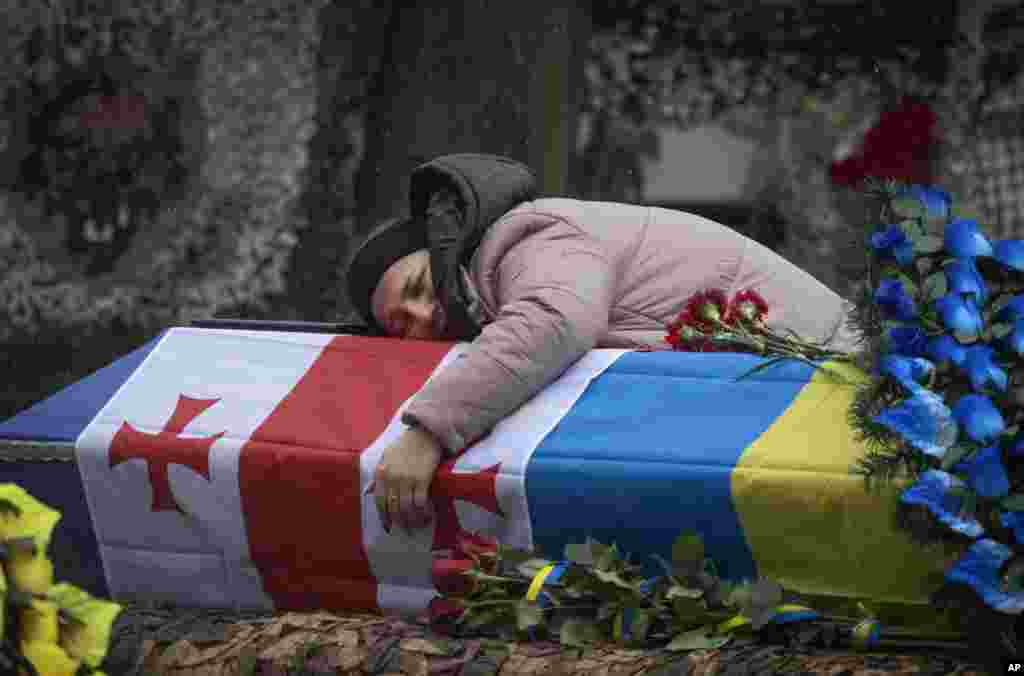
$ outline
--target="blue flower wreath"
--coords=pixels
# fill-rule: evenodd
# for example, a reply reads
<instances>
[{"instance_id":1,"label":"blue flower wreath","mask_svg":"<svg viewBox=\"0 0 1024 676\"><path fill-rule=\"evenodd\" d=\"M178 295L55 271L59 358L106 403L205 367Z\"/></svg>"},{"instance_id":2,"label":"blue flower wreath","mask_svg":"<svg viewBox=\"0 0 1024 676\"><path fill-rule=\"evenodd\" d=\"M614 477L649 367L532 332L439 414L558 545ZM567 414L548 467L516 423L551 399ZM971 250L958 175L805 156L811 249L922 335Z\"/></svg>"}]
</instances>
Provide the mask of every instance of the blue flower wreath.
<instances>
[{"instance_id":1,"label":"blue flower wreath","mask_svg":"<svg viewBox=\"0 0 1024 676\"><path fill-rule=\"evenodd\" d=\"M969 585L990 608L1016 615L1024 610L1024 580L1007 580L1001 572L1024 544L1024 476L1017 483L1005 460L1024 455L1024 433L1017 435L1017 414L1024 411L1012 396L1014 369L1024 372L1024 240L989 241L977 221L957 211L949 194L935 186L900 186L889 183L880 190L892 221L873 228L866 241L876 286L864 302L874 306L882 340L877 343L875 379L892 383L898 394L872 415L862 414L861 424L881 426L900 440L903 456L912 459L918 469L915 482L901 494L900 503L924 508L942 527L974 542L946 572L947 581Z\"/></svg>"}]
</instances>

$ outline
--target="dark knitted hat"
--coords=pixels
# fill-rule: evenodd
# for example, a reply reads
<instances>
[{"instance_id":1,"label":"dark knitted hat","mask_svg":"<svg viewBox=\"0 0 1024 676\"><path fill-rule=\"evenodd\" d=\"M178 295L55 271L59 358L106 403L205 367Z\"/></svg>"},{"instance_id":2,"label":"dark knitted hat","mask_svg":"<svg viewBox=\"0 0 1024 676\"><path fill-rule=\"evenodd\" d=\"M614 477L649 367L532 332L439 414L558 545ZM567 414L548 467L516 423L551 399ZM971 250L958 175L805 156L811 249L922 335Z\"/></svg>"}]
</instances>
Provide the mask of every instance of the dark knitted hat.
<instances>
[{"instance_id":1,"label":"dark knitted hat","mask_svg":"<svg viewBox=\"0 0 1024 676\"><path fill-rule=\"evenodd\" d=\"M387 219L376 227L356 249L346 272L347 289L351 300L356 310L367 324L377 331L383 333L383 328L378 324L373 316L371 302L372 296L381 278L390 266L402 258L417 251L428 247L427 239L422 224L416 225L409 217Z\"/></svg>"}]
</instances>

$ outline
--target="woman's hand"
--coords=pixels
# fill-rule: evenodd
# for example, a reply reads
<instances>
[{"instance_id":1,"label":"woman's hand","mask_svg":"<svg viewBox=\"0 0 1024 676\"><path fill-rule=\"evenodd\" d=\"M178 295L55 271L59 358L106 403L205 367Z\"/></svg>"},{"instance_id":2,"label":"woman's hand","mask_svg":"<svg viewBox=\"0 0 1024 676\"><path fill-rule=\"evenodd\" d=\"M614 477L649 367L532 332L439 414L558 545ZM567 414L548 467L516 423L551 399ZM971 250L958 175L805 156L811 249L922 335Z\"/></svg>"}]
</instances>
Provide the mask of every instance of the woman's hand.
<instances>
[{"instance_id":1,"label":"woman's hand","mask_svg":"<svg viewBox=\"0 0 1024 676\"><path fill-rule=\"evenodd\" d=\"M385 449L375 472L373 491L384 530L389 532L395 523L408 533L428 526L432 518L432 511L429 499L429 488L444 451L432 434L422 428L414 426L404 431L394 443Z\"/></svg>"}]
</instances>

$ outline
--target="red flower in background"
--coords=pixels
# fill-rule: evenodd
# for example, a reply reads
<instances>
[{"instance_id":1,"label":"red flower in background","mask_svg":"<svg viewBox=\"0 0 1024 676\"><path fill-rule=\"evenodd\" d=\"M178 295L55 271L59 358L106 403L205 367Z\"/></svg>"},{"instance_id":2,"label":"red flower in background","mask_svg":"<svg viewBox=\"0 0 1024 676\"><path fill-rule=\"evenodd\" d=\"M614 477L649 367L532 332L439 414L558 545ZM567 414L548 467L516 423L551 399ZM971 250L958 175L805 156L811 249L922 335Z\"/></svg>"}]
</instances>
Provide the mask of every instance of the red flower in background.
<instances>
[{"instance_id":1,"label":"red flower in background","mask_svg":"<svg viewBox=\"0 0 1024 676\"><path fill-rule=\"evenodd\" d=\"M136 95L119 95L115 96L95 96L90 99L91 105L89 109L82 112L79 116L79 123L82 128L89 129L140 129L145 125L146 109L146 102L144 97Z\"/></svg>"},{"instance_id":2,"label":"red flower in background","mask_svg":"<svg viewBox=\"0 0 1024 676\"><path fill-rule=\"evenodd\" d=\"M830 169L831 181L836 184L857 187L868 177L880 179L894 179L905 183L927 185L933 181L929 164L932 144L938 140L936 128L937 118L928 106L903 97L895 110L883 112L877 124L866 133L859 151L846 159L832 163Z\"/></svg>"}]
</instances>

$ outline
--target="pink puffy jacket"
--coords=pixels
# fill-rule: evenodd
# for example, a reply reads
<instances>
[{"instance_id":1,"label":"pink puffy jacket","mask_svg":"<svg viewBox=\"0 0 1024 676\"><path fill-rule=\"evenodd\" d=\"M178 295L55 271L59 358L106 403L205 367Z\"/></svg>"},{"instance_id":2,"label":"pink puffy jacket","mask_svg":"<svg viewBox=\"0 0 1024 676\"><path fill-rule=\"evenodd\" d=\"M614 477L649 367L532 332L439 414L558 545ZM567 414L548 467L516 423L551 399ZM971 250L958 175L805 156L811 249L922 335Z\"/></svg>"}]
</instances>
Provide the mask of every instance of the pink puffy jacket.
<instances>
[{"instance_id":1,"label":"pink puffy jacket","mask_svg":"<svg viewBox=\"0 0 1024 676\"><path fill-rule=\"evenodd\" d=\"M433 433L449 452L456 452L487 434L493 426L533 396L592 348L671 348L664 340L667 324L677 316L690 294L715 287L730 295L745 288L756 288L770 305L768 324L792 329L805 338L824 340L840 325L833 347L852 350L855 338L843 327L846 307L840 296L766 247L718 223L690 213L625 204L548 198L521 204L498 220L487 232L466 270L469 284L480 299L475 311L483 330L463 356L435 376L412 400L402 419L408 424L415 422Z\"/></svg>"}]
</instances>

